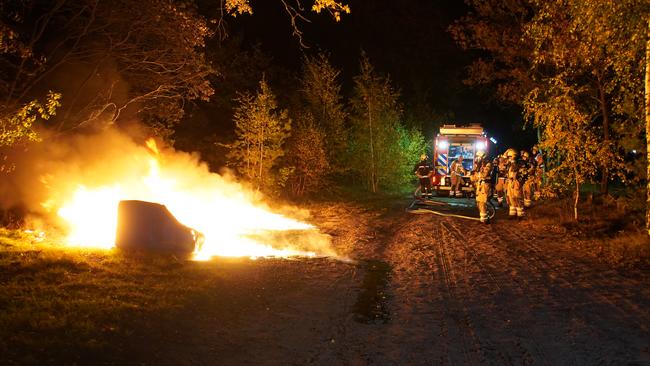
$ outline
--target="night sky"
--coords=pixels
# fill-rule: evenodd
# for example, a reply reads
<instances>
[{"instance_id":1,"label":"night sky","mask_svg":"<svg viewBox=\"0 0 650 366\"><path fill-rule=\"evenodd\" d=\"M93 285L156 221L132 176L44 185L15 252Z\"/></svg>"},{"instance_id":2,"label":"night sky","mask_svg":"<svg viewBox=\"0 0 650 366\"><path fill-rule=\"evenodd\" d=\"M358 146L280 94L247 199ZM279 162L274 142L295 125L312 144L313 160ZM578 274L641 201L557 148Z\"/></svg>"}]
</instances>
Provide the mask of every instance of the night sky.
<instances>
[{"instance_id":1,"label":"night sky","mask_svg":"<svg viewBox=\"0 0 650 366\"><path fill-rule=\"evenodd\" d=\"M356 0L346 1L353 11L343 16L341 22L337 23L327 14L307 13L312 23L302 23L303 41L309 48L304 50L292 33L288 16L280 1L259 0L251 2L255 12L252 16L246 15L229 20L229 33L243 36L245 44L259 43L263 51L272 57L274 64L296 73L300 70L301 53L311 53L321 50L328 52L332 63L342 70L343 93L350 96L353 83L352 79L358 72L359 55L362 49L366 52L377 71L388 75L401 92L406 117L410 116L419 123L427 137L432 137L437 129L437 125L445 121L460 123L478 122L483 124L491 135L499 140L498 150L502 151L511 144L518 148L528 147L534 142L535 134L531 131L521 134L522 118L519 108L500 104L491 98L491 91L487 89L473 89L463 84L467 67L478 54L461 50L454 42L447 30L450 24L464 15L468 10L462 0L414 0L397 2L389 0Z\"/></svg>"}]
</instances>

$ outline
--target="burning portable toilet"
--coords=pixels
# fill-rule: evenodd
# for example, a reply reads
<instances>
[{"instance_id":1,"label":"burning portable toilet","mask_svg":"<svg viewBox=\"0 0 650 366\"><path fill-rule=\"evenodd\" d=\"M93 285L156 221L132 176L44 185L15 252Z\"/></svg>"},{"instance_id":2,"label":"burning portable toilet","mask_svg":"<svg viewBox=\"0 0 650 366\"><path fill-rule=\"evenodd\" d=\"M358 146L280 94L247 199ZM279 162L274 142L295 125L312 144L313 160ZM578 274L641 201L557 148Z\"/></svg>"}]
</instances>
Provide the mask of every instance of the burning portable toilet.
<instances>
[{"instance_id":1,"label":"burning portable toilet","mask_svg":"<svg viewBox=\"0 0 650 366\"><path fill-rule=\"evenodd\" d=\"M155 203L135 200L119 201L118 210L118 220L116 234L116 247L128 250L145 250L181 254L191 254L202 245L203 237L201 233L182 224L174 217L164 205Z\"/></svg>"}]
</instances>

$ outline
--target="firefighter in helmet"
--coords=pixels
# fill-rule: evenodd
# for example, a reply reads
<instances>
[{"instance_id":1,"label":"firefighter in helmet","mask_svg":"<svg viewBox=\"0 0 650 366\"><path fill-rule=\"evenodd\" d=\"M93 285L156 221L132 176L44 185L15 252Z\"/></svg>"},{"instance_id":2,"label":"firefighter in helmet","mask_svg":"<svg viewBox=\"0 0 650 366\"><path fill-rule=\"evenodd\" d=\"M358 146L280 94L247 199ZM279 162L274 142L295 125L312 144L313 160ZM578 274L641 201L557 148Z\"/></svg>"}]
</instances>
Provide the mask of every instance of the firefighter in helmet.
<instances>
[{"instance_id":1,"label":"firefighter in helmet","mask_svg":"<svg viewBox=\"0 0 650 366\"><path fill-rule=\"evenodd\" d=\"M485 165L490 163L486 157L486 153L483 151L476 151L474 160L473 167L470 173L470 182L474 185L476 185L480 178L480 174L481 170Z\"/></svg>"},{"instance_id":2,"label":"firefighter in helmet","mask_svg":"<svg viewBox=\"0 0 650 366\"><path fill-rule=\"evenodd\" d=\"M485 158L485 152L477 152L473 171L472 180L474 183L476 190L476 200L479 211L479 218L481 222L486 223L488 222L488 217L487 204L491 193L492 177L492 173L493 165Z\"/></svg>"},{"instance_id":3,"label":"firefighter in helmet","mask_svg":"<svg viewBox=\"0 0 650 366\"><path fill-rule=\"evenodd\" d=\"M497 202L499 207L503 206L503 202L505 197L507 203L506 187L508 159L506 155L503 154L494 159L493 165L493 169L495 176L495 194L497 198Z\"/></svg>"},{"instance_id":4,"label":"firefighter in helmet","mask_svg":"<svg viewBox=\"0 0 650 366\"><path fill-rule=\"evenodd\" d=\"M541 197L541 189L544 170L544 160L537 146L533 146L532 151L532 159L534 167L534 200L539 200Z\"/></svg>"},{"instance_id":5,"label":"firefighter in helmet","mask_svg":"<svg viewBox=\"0 0 650 366\"><path fill-rule=\"evenodd\" d=\"M523 193L524 207L532 207L532 202L534 186L534 167L531 158L530 154L526 151L522 151L521 158L519 165L519 171L520 179L523 184Z\"/></svg>"},{"instance_id":6,"label":"firefighter in helmet","mask_svg":"<svg viewBox=\"0 0 650 366\"><path fill-rule=\"evenodd\" d=\"M486 164L487 164L487 159L484 159L486 155L484 151L477 151L475 154L473 168L470 174L470 181L474 183L478 180L478 176L482 167Z\"/></svg>"},{"instance_id":7,"label":"firefighter in helmet","mask_svg":"<svg viewBox=\"0 0 650 366\"><path fill-rule=\"evenodd\" d=\"M505 152L508 159L507 178L506 187L506 191L509 207L509 215L512 217L516 216L520 217L524 217L523 192L523 186L519 170L519 165L517 161L517 152L513 149L509 149Z\"/></svg>"},{"instance_id":8,"label":"firefighter in helmet","mask_svg":"<svg viewBox=\"0 0 650 366\"><path fill-rule=\"evenodd\" d=\"M420 186L420 191L423 198L427 198L432 196L431 189L431 178L433 170L432 166L427 160L426 154L422 154L420 157L420 161L415 165L414 172L417 177L418 177Z\"/></svg>"},{"instance_id":9,"label":"firefighter in helmet","mask_svg":"<svg viewBox=\"0 0 650 366\"><path fill-rule=\"evenodd\" d=\"M485 158L485 151L477 151L474 158L473 167L469 174L470 181L474 187L477 183L478 182L481 169L487 162Z\"/></svg>"},{"instance_id":10,"label":"firefighter in helmet","mask_svg":"<svg viewBox=\"0 0 650 366\"><path fill-rule=\"evenodd\" d=\"M457 159L453 161L450 168L451 172L451 187L450 196L462 197L462 191L463 177L466 173L462 163L463 163L463 156L459 155Z\"/></svg>"}]
</instances>

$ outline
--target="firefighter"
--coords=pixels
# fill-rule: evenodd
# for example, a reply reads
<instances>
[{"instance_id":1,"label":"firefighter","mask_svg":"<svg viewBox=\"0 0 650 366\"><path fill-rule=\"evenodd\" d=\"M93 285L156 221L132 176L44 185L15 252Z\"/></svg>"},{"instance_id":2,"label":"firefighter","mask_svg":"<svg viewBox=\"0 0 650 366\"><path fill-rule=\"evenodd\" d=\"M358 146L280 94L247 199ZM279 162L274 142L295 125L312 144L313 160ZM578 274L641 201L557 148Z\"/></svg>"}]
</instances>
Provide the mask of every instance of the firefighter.
<instances>
[{"instance_id":1,"label":"firefighter","mask_svg":"<svg viewBox=\"0 0 650 366\"><path fill-rule=\"evenodd\" d=\"M504 153L496 158L493 164L493 170L495 177L494 181L495 183L495 194L497 198L497 203L499 207L503 206L504 197L507 202L506 187L508 159Z\"/></svg>"},{"instance_id":2,"label":"firefighter","mask_svg":"<svg viewBox=\"0 0 650 366\"><path fill-rule=\"evenodd\" d=\"M427 198L432 196L431 185L431 178L433 170L432 166L427 161L427 157L425 153L420 156L420 161L415 165L414 172L419 179L420 189L421 194L423 198Z\"/></svg>"},{"instance_id":3,"label":"firefighter","mask_svg":"<svg viewBox=\"0 0 650 366\"><path fill-rule=\"evenodd\" d=\"M457 159L452 163L450 168L451 174L451 187L450 196L462 197L462 191L463 177L465 174L465 170L462 163L463 161L463 156L459 155Z\"/></svg>"},{"instance_id":4,"label":"firefighter","mask_svg":"<svg viewBox=\"0 0 650 366\"><path fill-rule=\"evenodd\" d=\"M486 155L484 151L477 151L475 154L474 165L473 163L473 168L470 174L471 176L471 181L475 181L475 177L479 174L481 167L488 163L487 162Z\"/></svg>"},{"instance_id":5,"label":"firefighter","mask_svg":"<svg viewBox=\"0 0 650 366\"><path fill-rule=\"evenodd\" d=\"M475 186L480 178L480 174L481 168L488 162L485 158L485 152L481 151L477 151L475 155L473 167L470 173L470 182Z\"/></svg>"},{"instance_id":6,"label":"firefighter","mask_svg":"<svg viewBox=\"0 0 650 366\"><path fill-rule=\"evenodd\" d=\"M479 216L480 222L487 223L488 221L488 216L487 205L491 189L492 170L493 168L491 163L481 157L479 161L476 164L474 171L475 171L475 175L473 175L476 191L476 199L477 207L479 210ZM484 156L485 152L481 155Z\"/></svg>"},{"instance_id":7,"label":"firefighter","mask_svg":"<svg viewBox=\"0 0 650 366\"><path fill-rule=\"evenodd\" d=\"M523 193L523 189L519 174L519 168L517 160L517 152L513 149L509 149L505 152L508 159L506 190L507 197L509 208L509 215L512 217L516 216L519 217L524 217Z\"/></svg>"},{"instance_id":8,"label":"firefighter","mask_svg":"<svg viewBox=\"0 0 650 366\"><path fill-rule=\"evenodd\" d=\"M519 164L519 174L520 180L523 185L523 197L524 207L528 208L532 206L532 202L534 186L534 166L530 156L527 151L522 150L521 157Z\"/></svg>"},{"instance_id":9,"label":"firefighter","mask_svg":"<svg viewBox=\"0 0 650 366\"><path fill-rule=\"evenodd\" d=\"M488 164L492 165L486 157L486 153L483 151L477 151L475 155L474 163L472 171L470 173L470 180L475 186L480 178L481 170L484 166ZM486 179L492 180L491 176ZM490 172L491 174L491 169Z\"/></svg>"},{"instance_id":10,"label":"firefighter","mask_svg":"<svg viewBox=\"0 0 650 366\"><path fill-rule=\"evenodd\" d=\"M539 200L541 197L541 190L542 182L544 171L544 162L543 157L539 151L538 146L533 146L532 151L532 158L534 166L534 200Z\"/></svg>"}]
</instances>

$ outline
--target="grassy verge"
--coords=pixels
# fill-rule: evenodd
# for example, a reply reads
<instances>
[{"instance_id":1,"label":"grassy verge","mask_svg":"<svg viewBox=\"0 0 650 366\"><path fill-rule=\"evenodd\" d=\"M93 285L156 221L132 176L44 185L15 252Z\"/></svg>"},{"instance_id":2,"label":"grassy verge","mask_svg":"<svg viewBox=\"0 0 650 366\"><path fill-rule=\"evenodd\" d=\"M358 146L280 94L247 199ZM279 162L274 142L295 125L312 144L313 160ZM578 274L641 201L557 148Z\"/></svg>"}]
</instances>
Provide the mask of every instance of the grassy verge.
<instances>
[{"instance_id":1,"label":"grassy verge","mask_svg":"<svg viewBox=\"0 0 650 366\"><path fill-rule=\"evenodd\" d=\"M148 314L170 310L180 306L193 294L207 287L220 276L213 266L197 262L189 262L167 256L127 256L113 251L85 250L65 248L19 231L0 230L0 321L0 364L7 364L78 363L103 353L111 343L127 335L132 330L124 325L132 324Z\"/></svg>"},{"instance_id":2,"label":"grassy verge","mask_svg":"<svg viewBox=\"0 0 650 366\"><path fill-rule=\"evenodd\" d=\"M540 232L553 232L562 234L570 239L575 249L596 257L600 260L618 268L641 267L650 268L650 238L645 230L644 213L634 201L606 196L597 196L585 195L581 200L579 208L579 218L576 222L573 217L573 204L570 198L542 201L536 204L528 213L530 220L531 229Z\"/></svg>"}]
</instances>

